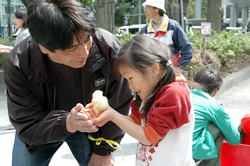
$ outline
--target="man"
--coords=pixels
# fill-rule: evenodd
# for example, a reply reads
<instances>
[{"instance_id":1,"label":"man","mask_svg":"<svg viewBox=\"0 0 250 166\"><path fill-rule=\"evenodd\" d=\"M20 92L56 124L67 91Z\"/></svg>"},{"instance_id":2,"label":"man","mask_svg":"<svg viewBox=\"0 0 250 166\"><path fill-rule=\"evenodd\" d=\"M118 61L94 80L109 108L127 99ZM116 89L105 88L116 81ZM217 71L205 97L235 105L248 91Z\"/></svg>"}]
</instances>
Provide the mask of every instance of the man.
<instances>
[{"instance_id":1,"label":"man","mask_svg":"<svg viewBox=\"0 0 250 166\"><path fill-rule=\"evenodd\" d=\"M226 24L224 20L224 18L222 18L221 25L221 31L226 30Z\"/></svg>"},{"instance_id":2,"label":"man","mask_svg":"<svg viewBox=\"0 0 250 166\"><path fill-rule=\"evenodd\" d=\"M179 23L173 20L168 18L169 17L163 13L167 12L165 10L165 0L145 0L147 1L142 4L144 7L144 11L147 19L150 19L150 22L141 30L140 34L143 34L149 36L153 38L153 37L163 42L168 45L172 48L172 59L174 66L178 66L178 71L176 72L182 73L183 69L188 65L192 58L193 54L193 49L191 43Z\"/></svg>"},{"instance_id":3,"label":"man","mask_svg":"<svg viewBox=\"0 0 250 166\"><path fill-rule=\"evenodd\" d=\"M184 28L183 28L185 33L188 33L188 20L187 20L185 12L183 12L183 20Z\"/></svg>"},{"instance_id":4,"label":"man","mask_svg":"<svg viewBox=\"0 0 250 166\"><path fill-rule=\"evenodd\" d=\"M56 0L52 1L39 1L30 3L27 9L28 18L27 23L31 36L23 41L11 51L5 62L4 75L7 91L9 118L16 130L12 161L13 166L20 165L30 166L41 165L48 165L51 159L54 154L65 141L68 144L79 165L100 166L104 165L106 166L113 165L111 153L115 150L103 141L99 146L88 139L88 132L94 138L103 137L103 138L119 142L125 134L116 125L110 123L100 128L95 127L91 121L85 114L79 113L83 106L91 102L92 94L97 89L102 90L104 94L108 99L109 105L113 107L122 114L128 114L129 106L132 96L126 81L122 79L118 82L113 69L116 53L121 46L118 40L110 33L102 29L96 27L96 20L93 13L81 3L75 0Z\"/></svg>"}]
</instances>

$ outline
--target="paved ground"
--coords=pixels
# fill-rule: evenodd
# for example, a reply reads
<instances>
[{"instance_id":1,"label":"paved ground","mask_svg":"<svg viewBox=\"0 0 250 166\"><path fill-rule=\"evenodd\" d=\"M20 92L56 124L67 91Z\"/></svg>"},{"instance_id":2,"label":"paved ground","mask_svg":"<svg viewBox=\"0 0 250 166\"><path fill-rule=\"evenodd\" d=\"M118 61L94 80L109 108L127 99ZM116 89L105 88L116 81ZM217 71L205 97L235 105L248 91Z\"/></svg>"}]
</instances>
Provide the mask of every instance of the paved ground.
<instances>
[{"instance_id":1,"label":"paved ground","mask_svg":"<svg viewBox=\"0 0 250 166\"><path fill-rule=\"evenodd\" d=\"M239 126L240 120L245 114L250 112L249 107L250 109L250 77L244 81L232 87L221 94L217 98L224 106L225 109L232 118L232 123L237 127ZM9 123L7 115L6 96L0 93L0 153L0 166L10 166L11 164L12 149L15 130L8 130L9 126ZM122 139L121 145L125 155L124 161L122 161L122 151L118 149L114 155L114 161L116 166L134 166L136 146L136 140L127 135L126 134L123 140ZM71 154L69 149L65 143L57 152L52 159L50 166L67 166L65 165L77 166L77 163L74 158Z\"/></svg>"}]
</instances>

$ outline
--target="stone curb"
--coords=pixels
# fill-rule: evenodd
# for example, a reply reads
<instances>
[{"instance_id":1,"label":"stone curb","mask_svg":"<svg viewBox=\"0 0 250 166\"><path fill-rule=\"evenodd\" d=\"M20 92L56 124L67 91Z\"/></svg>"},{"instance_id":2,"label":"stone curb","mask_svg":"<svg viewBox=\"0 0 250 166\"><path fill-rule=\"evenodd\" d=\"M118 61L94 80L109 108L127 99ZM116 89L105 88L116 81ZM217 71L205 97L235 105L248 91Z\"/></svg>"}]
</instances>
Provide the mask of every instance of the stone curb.
<instances>
[{"instance_id":1,"label":"stone curb","mask_svg":"<svg viewBox=\"0 0 250 166\"><path fill-rule=\"evenodd\" d=\"M232 74L223 79L223 83L220 89L216 94L217 98L219 96L229 89L238 84L249 78L250 78L250 66L247 67L243 69L238 72Z\"/></svg>"},{"instance_id":2,"label":"stone curb","mask_svg":"<svg viewBox=\"0 0 250 166\"><path fill-rule=\"evenodd\" d=\"M249 78L250 78L250 66L247 67L243 69L238 72L232 74L223 79L223 83L221 88L220 89L217 93L216 96L218 96L220 95L232 87ZM3 70L0 70L0 92L4 92L5 88L5 85L3 75Z\"/></svg>"}]
</instances>

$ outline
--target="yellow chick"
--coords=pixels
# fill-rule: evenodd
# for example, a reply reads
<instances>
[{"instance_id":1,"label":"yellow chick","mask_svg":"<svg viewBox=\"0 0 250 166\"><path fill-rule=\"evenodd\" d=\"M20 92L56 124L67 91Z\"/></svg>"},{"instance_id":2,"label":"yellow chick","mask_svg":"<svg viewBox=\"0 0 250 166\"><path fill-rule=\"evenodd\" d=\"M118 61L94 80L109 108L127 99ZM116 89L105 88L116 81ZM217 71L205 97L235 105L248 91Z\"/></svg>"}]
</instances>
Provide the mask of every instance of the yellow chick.
<instances>
[{"instance_id":1,"label":"yellow chick","mask_svg":"<svg viewBox=\"0 0 250 166\"><path fill-rule=\"evenodd\" d=\"M107 97L103 96L103 92L101 90L97 90L92 94L92 98L93 110L97 113L95 114L99 114L102 111L106 110L108 107L109 106Z\"/></svg>"}]
</instances>

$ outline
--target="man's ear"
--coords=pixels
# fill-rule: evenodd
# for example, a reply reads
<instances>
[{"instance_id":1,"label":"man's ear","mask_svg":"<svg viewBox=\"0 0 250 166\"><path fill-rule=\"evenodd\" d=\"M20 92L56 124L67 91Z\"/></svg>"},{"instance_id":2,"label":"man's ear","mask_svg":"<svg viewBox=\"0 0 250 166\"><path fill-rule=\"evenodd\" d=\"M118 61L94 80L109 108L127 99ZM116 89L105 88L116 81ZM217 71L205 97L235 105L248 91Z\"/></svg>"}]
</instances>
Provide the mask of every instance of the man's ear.
<instances>
[{"instance_id":1,"label":"man's ear","mask_svg":"<svg viewBox=\"0 0 250 166\"><path fill-rule=\"evenodd\" d=\"M40 44L39 43L39 47L42 52L42 53L47 54L48 54L49 50Z\"/></svg>"}]
</instances>

